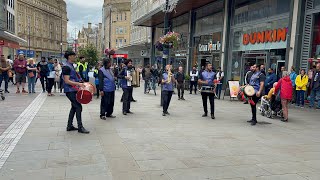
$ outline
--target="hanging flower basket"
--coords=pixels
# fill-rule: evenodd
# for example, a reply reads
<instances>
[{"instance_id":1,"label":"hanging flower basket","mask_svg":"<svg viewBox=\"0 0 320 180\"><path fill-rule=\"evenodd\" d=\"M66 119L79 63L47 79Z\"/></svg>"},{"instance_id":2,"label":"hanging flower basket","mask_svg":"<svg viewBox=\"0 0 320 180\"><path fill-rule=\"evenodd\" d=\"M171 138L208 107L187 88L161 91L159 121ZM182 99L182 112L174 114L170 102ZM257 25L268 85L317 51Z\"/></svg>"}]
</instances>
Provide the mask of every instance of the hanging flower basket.
<instances>
[{"instance_id":1,"label":"hanging flower basket","mask_svg":"<svg viewBox=\"0 0 320 180\"><path fill-rule=\"evenodd\" d=\"M180 34L173 32L168 32L167 34L159 38L159 42L166 48L176 48L178 45L178 41L180 41Z\"/></svg>"}]
</instances>

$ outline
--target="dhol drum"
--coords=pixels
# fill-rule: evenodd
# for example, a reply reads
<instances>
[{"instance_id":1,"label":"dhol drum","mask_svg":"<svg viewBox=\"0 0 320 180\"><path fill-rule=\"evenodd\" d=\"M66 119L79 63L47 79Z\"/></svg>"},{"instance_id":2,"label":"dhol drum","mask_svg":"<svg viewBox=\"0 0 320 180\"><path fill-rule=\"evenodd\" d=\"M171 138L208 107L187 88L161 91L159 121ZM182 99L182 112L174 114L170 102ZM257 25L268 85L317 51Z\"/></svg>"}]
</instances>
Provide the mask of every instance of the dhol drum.
<instances>
[{"instance_id":1,"label":"dhol drum","mask_svg":"<svg viewBox=\"0 0 320 180\"><path fill-rule=\"evenodd\" d=\"M77 93L76 96L77 101L82 104L87 104L91 102L94 94L96 91L96 89L94 85L88 82L83 83L84 85L84 87L81 87L79 88Z\"/></svg>"},{"instance_id":2,"label":"dhol drum","mask_svg":"<svg viewBox=\"0 0 320 180\"><path fill-rule=\"evenodd\" d=\"M254 87L250 85L246 85L244 88L244 94L248 97L253 97L255 95L255 91Z\"/></svg>"},{"instance_id":3,"label":"dhol drum","mask_svg":"<svg viewBox=\"0 0 320 180\"><path fill-rule=\"evenodd\" d=\"M215 88L216 87L208 86L202 86L201 89L201 93L210 93L215 94L214 90Z\"/></svg>"}]
</instances>

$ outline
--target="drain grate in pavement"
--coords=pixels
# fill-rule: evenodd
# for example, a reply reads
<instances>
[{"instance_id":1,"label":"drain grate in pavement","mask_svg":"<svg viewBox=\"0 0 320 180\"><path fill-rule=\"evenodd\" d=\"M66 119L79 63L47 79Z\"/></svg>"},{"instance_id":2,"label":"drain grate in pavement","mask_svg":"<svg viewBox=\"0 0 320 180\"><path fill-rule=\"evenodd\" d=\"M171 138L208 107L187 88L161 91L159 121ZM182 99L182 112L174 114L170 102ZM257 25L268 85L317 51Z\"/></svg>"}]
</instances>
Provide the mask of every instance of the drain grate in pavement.
<instances>
[{"instance_id":1,"label":"drain grate in pavement","mask_svg":"<svg viewBox=\"0 0 320 180\"><path fill-rule=\"evenodd\" d=\"M45 101L47 96L43 93L40 93L32 102L20 115L6 130L0 137L0 169L1 169L19 141L30 124L34 118Z\"/></svg>"}]
</instances>

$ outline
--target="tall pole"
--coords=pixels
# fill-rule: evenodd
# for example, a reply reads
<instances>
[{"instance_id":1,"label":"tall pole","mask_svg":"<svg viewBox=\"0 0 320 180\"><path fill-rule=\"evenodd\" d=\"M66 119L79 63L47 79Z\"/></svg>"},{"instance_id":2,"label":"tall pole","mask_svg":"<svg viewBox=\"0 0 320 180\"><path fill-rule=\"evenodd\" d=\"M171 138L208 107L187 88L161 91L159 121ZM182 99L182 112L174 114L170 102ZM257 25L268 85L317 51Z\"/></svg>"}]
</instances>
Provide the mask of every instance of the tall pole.
<instances>
[{"instance_id":1,"label":"tall pole","mask_svg":"<svg viewBox=\"0 0 320 180\"><path fill-rule=\"evenodd\" d=\"M73 29L75 30L75 36L74 40L75 46L75 53L77 53L77 28Z\"/></svg>"},{"instance_id":2,"label":"tall pole","mask_svg":"<svg viewBox=\"0 0 320 180\"><path fill-rule=\"evenodd\" d=\"M63 54L62 56L63 52L63 37L62 39L63 35L63 30L62 29L63 21L62 23L63 19L62 14L62 10L60 10L61 16L61 27L60 31L61 29L60 36L60 52L61 62L63 58Z\"/></svg>"},{"instance_id":3,"label":"tall pole","mask_svg":"<svg viewBox=\"0 0 320 180\"><path fill-rule=\"evenodd\" d=\"M30 38L31 40L30 35L30 17L28 17L28 43L29 55L27 52L27 57L30 57L30 53L31 55L30 50L30 45L31 47Z\"/></svg>"},{"instance_id":4,"label":"tall pole","mask_svg":"<svg viewBox=\"0 0 320 180\"><path fill-rule=\"evenodd\" d=\"M168 10L169 6L169 0L166 0L165 12L164 21L164 35L166 35L169 31L169 14ZM164 52L166 52L168 53L166 57L167 58L163 58L162 63L162 70L164 74L166 66L166 65L168 61L166 60L170 58L169 55L170 55L169 50L169 48L164 48ZM162 90L163 86L161 84L161 104L159 105L163 106L163 97Z\"/></svg>"},{"instance_id":5,"label":"tall pole","mask_svg":"<svg viewBox=\"0 0 320 180\"><path fill-rule=\"evenodd\" d=\"M112 7L110 3L109 10L109 52L111 48L111 38L112 28L111 30L112 26L112 8L111 10ZM109 59L111 59L111 55L109 53Z\"/></svg>"}]
</instances>

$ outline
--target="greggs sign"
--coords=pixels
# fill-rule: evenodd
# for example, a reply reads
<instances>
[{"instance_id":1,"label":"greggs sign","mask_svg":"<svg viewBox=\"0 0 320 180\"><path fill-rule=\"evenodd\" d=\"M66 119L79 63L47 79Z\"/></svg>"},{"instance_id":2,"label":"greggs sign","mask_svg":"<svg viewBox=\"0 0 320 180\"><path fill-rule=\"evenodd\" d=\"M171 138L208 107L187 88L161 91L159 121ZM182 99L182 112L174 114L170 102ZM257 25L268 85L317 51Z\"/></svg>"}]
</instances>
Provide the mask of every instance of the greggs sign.
<instances>
[{"instance_id":1,"label":"greggs sign","mask_svg":"<svg viewBox=\"0 0 320 180\"><path fill-rule=\"evenodd\" d=\"M268 30L260 32L253 32L249 34L247 34L247 33L243 35L243 43L244 45L253 44L262 43L266 43L271 42L269 43L275 42L286 41L287 34L288 32L288 28L278 28L280 29Z\"/></svg>"}]
</instances>

